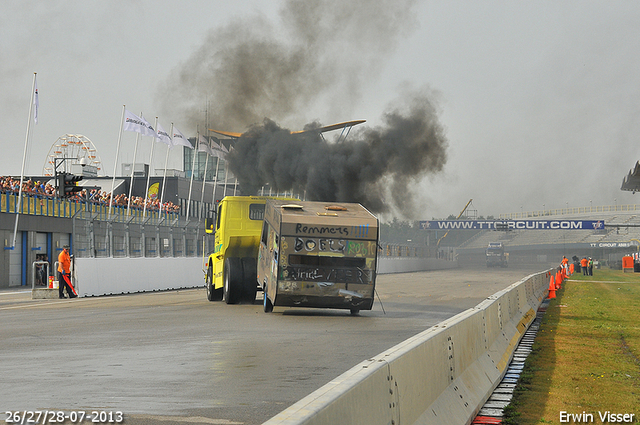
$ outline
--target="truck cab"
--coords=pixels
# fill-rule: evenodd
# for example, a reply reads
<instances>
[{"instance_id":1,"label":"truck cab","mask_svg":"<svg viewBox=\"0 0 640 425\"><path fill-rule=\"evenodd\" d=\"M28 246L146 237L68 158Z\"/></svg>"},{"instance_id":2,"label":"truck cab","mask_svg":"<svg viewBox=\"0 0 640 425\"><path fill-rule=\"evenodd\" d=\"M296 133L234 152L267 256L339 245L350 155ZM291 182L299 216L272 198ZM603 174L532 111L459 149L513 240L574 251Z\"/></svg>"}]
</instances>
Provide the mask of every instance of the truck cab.
<instances>
[{"instance_id":1,"label":"truck cab","mask_svg":"<svg viewBox=\"0 0 640 425\"><path fill-rule=\"evenodd\" d=\"M227 304L235 304L242 301L251 302L255 300L257 288L256 268L260 236L264 215L266 199L278 199L297 202L297 198L286 198L251 196L227 196L221 200L217 208L215 227L213 223L205 225L207 233L215 232L214 252L210 254L207 260L205 276L205 283L208 301L219 301L224 299Z\"/></svg>"},{"instance_id":2,"label":"truck cab","mask_svg":"<svg viewBox=\"0 0 640 425\"><path fill-rule=\"evenodd\" d=\"M490 242L486 250L486 261L487 267L499 266L504 268L508 267L508 253L505 253L503 244L500 242Z\"/></svg>"}]
</instances>

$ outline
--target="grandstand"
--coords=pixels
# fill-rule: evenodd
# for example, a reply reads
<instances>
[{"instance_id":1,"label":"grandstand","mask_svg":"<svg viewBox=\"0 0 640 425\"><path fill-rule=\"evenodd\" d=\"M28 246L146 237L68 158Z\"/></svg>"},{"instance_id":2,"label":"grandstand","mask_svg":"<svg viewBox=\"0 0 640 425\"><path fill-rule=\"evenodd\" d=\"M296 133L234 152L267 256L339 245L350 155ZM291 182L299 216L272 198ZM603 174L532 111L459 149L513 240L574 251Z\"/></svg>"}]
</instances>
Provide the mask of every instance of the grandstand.
<instances>
[{"instance_id":1,"label":"grandstand","mask_svg":"<svg viewBox=\"0 0 640 425\"><path fill-rule=\"evenodd\" d=\"M604 264L610 264L614 266L620 262L623 255L637 252L640 247L640 205L618 205L601 207L568 209L545 211L542 215L538 212L501 215L499 220L590 220L604 222L604 228L594 230L572 229L545 230L525 229L499 230L482 230L456 248L461 264L470 263L479 264L483 262L486 248L490 242L501 242L509 254L510 264L527 263L542 263L546 265L557 265L564 254L569 259L575 256L581 258L585 256L597 259Z\"/></svg>"}]
</instances>

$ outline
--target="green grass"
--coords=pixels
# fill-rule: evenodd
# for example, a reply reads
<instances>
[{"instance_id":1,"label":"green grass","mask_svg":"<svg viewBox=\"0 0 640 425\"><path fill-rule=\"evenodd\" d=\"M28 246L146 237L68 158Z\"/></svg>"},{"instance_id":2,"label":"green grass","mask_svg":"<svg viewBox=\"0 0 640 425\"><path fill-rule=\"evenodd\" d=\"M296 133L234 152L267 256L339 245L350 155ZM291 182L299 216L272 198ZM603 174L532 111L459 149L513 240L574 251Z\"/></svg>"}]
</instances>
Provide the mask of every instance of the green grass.
<instances>
[{"instance_id":1,"label":"green grass","mask_svg":"<svg viewBox=\"0 0 640 425\"><path fill-rule=\"evenodd\" d=\"M597 412L606 412L634 414L633 423L640 423L640 273L627 273L608 269L594 270L594 276L583 276L576 273L566 281L558 292L555 300L551 300L522 375L511 404L505 410L504 424L535 424L542 423L559 424L561 411L571 414L593 413L594 420L588 423L602 423Z\"/></svg>"}]
</instances>

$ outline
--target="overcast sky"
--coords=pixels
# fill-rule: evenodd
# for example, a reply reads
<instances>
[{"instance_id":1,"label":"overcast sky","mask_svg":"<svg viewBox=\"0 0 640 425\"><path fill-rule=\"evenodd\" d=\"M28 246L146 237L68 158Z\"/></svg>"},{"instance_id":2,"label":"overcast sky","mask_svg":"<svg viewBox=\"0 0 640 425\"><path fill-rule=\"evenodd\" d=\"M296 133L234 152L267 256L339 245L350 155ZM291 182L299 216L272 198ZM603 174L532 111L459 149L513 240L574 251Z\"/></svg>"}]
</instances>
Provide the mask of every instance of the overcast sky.
<instances>
[{"instance_id":1,"label":"overcast sky","mask_svg":"<svg viewBox=\"0 0 640 425\"><path fill-rule=\"evenodd\" d=\"M343 3L326 0L322 6L336 16L335 39L321 46L327 73L333 70L344 74L332 91L304 91L295 113L281 114L258 108L252 112L295 130L314 120L326 124L355 119L367 119L365 126L377 127L391 104L398 101L406 87L429 88L448 144L445 169L413 182L407 189L421 207L416 220L458 214L470 198L480 215L572 207L640 203L635 195L620 190L622 180L640 157L640 2L628 1L401 1L402 14L395 14L396 1L378 0L364 1L350 9L327 7ZM213 43L217 52L223 52L228 35L262 31L281 40L296 36L283 23L295 2L137 0L139 1L25 1L5 3L0 18L0 119L3 154L0 158L0 175L20 175L34 71L39 89L39 121L32 128L26 174L41 175L51 147L66 133L82 134L93 142L101 159L104 174L112 176L123 106L153 122L156 116L167 131L172 123L188 137L196 135L195 120L186 118L185 99L196 99L202 117L223 103L214 97L220 89L194 94L181 86L185 69L213 66L198 58ZM215 122L225 130L242 132L256 122L245 122L227 109L226 122ZM119 162L133 161L135 133L123 132ZM148 162L152 140L142 137L135 162ZM181 168L181 155L176 147L170 154L169 168ZM155 150L154 167L163 168L165 148ZM299 3L311 8L312 1Z\"/></svg>"}]
</instances>

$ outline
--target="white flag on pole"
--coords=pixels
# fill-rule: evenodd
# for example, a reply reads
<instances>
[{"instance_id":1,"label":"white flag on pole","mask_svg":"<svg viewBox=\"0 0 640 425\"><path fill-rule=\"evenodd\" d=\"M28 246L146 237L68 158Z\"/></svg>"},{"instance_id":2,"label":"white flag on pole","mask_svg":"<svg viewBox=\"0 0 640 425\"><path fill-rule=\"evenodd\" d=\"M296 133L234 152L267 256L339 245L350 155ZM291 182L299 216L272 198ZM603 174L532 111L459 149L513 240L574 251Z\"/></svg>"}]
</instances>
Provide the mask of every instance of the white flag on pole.
<instances>
[{"instance_id":1,"label":"white flag on pole","mask_svg":"<svg viewBox=\"0 0 640 425\"><path fill-rule=\"evenodd\" d=\"M206 143L200 142L198 145L198 151L200 152L204 152L210 155L213 155L213 153L211 149Z\"/></svg>"},{"instance_id":2,"label":"white flag on pole","mask_svg":"<svg viewBox=\"0 0 640 425\"><path fill-rule=\"evenodd\" d=\"M211 144L212 155L222 159L226 159L226 156L227 152L223 145L222 146L217 144L216 142L212 141Z\"/></svg>"},{"instance_id":3,"label":"white flag on pole","mask_svg":"<svg viewBox=\"0 0 640 425\"><path fill-rule=\"evenodd\" d=\"M194 148L184 135L175 127L174 126L173 133L173 145L181 145L187 147L191 149L195 149Z\"/></svg>"},{"instance_id":4,"label":"white flag on pole","mask_svg":"<svg viewBox=\"0 0 640 425\"><path fill-rule=\"evenodd\" d=\"M38 119L39 99L37 84L36 77L34 77L35 92L34 95L34 121L37 125Z\"/></svg>"},{"instance_id":5,"label":"white flag on pole","mask_svg":"<svg viewBox=\"0 0 640 425\"><path fill-rule=\"evenodd\" d=\"M198 151L201 152L205 152L208 154L213 156L214 154L212 150L209 146L209 144L206 140L202 135L199 135Z\"/></svg>"},{"instance_id":6,"label":"white flag on pole","mask_svg":"<svg viewBox=\"0 0 640 425\"><path fill-rule=\"evenodd\" d=\"M158 138L158 135L151 124L146 121L143 117L139 117L127 110L125 110L125 119L123 127L123 130L128 131L132 131L137 132L143 135L154 137Z\"/></svg>"},{"instance_id":7,"label":"white flag on pole","mask_svg":"<svg viewBox=\"0 0 640 425\"><path fill-rule=\"evenodd\" d=\"M168 132L167 133L158 121L157 136L158 140L157 141L164 143L170 146L172 146L171 136L170 136Z\"/></svg>"}]
</instances>

